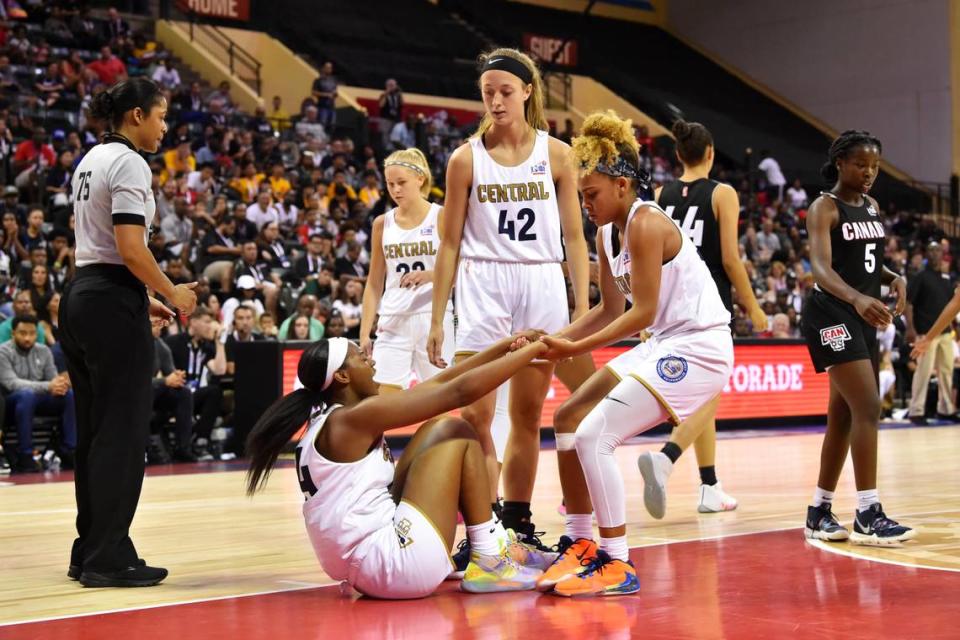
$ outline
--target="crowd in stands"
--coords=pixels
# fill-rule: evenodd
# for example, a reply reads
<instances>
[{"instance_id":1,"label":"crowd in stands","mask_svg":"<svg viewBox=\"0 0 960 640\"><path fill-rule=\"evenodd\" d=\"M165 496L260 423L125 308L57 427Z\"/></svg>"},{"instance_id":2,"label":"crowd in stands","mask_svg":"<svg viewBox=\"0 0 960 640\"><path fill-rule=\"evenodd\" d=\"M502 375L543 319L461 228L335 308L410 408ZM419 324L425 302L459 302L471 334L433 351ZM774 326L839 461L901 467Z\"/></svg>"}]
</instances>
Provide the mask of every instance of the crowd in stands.
<instances>
[{"instance_id":1,"label":"crowd in stands","mask_svg":"<svg viewBox=\"0 0 960 640\"><path fill-rule=\"evenodd\" d=\"M31 418L46 412L62 416L60 459L68 467L72 456L70 381L57 345L59 293L74 273L71 173L85 152L98 142L103 126L89 118L88 104L95 93L127 76L149 76L162 87L167 99L169 132L160 152L147 158L154 177L156 216L148 245L173 283L197 281L200 306L182 328L172 327L156 333L155 423L147 458L152 462L227 459L236 447L225 435L230 427L236 344L253 340L315 340L325 336L359 337L361 303L367 274L371 221L390 207L380 167L385 152L417 145L428 155L437 182L431 197L442 202L444 170L449 155L469 134L474 123L459 123L442 112L427 118L405 107L398 83L387 78L378 113L370 113L371 144L359 145L337 125L335 68L328 62L292 114L277 96L250 115L236 107L228 81L207 89L145 32L134 31L113 9L98 18L72 0L28 4L28 11L11 11L12 2L0 0L5 12L0 27L0 218L0 311L6 318L0 329L0 385L6 400L5 440L17 436L16 466L25 471L38 469L31 445ZM764 337L796 338L803 300L812 285L804 218L813 193L797 181L789 185L772 155L763 152L758 170L717 166L716 178L736 186L741 202L740 250L758 297L772 322ZM882 219L892 234L883 257L889 267L911 275L923 267L923 248L929 241L944 242L945 268L952 272L951 247L937 227L891 208ZM637 128L643 163L657 185L673 180L681 173L669 138L654 139L643 126ZM909 376L901 328L888 351L887 361ZM737 337L755 337L747 317L739 310L732 325ZM567 141L576 133L568 121L554 134ZM39 360L26 357L37 349Z\"/></svg>"}]
</instances>

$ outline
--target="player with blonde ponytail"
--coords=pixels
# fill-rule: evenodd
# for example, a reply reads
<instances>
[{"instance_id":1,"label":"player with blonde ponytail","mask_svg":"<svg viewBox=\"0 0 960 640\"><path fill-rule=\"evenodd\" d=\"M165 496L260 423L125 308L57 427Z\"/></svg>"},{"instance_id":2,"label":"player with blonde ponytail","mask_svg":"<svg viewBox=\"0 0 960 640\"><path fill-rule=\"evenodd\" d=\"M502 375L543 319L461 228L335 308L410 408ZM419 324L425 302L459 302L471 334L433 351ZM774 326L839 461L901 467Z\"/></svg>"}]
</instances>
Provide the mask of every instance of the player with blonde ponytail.
<instances>
[{"instance_id":1,"label":"player with blonde ponytail","mask_svg":"<svg viewBox=\"0 0 960 640\"><path fill-rule=\"evenodd\" d=\"M432 186L432 177L426 157L418 148L395 151L384 161L384 173L388 192L397 206L376 218L372 227L371 262L367 285L364 292L360 331L360 348L378 363L376 378L382 393L396 392L409 386L412 372L420 383L441 371L427 359L426 344L430 326L434 265L443 226L441 207L426 200ZM445 338L441 349L444 358L453 359L453 320L452 307L448 298L443 317ZM379 314L376 343L371 340L374 318Z\"/></svg>"},{"instance_id":2,"label":"player with blonde ponytail","mask_svg":"<svg viewBox=\"0 0 960 640\"><path fill-rule=\"evenodd\" d=\"M474 136L454 152L447 166L443 237L434 272L432 325L427 347L432 362L443 367L444 313L455 280L457 316L456 359L468 358L514 331L532 329L555 333L570 321L562 265L565 247L578 316L588 309L589 268L574 170L568 159L569 146L547 134L543 81L535 64L527 55L511 48L497 48L479 57L479 86L486 111ZM536 545L530 503L537 469L541 409L554 371L553 363L536 361L511 378L509 407L511 426L503 467L504 500L503 523ZM496 502L496 479L499 471L491 429L497 394L492 393L464 409L463 415L477 430L490 474L491 502ZM465 566L470 553L465 547L456 558L459 569Z\"/></svg>"}]
</instances>

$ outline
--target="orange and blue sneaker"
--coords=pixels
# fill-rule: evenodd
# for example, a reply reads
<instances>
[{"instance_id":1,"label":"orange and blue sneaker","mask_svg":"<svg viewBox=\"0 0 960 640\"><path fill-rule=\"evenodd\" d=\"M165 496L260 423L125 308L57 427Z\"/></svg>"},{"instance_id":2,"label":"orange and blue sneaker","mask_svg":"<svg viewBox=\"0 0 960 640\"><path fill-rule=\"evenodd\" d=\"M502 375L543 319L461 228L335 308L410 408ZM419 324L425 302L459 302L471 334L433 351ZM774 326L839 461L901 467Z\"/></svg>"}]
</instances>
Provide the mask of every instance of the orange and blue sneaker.
<instances>
[{"instance_id":1,"label":"orange and blue sneaker","mask_svg":"<svg viewBox=\"0 0 960 640\"><path fill-rule=\"evenodd\" d=\"M592 540L584 538L580 538L574 541L569 536L561 536L557 547L559 554L555 561L546 570L537 583L538 590L547 591L551 589L558 583L578 575L590 566L598 551L596 543Z\"/></svg>"},{"instance_id":2,"label":"orange and blue sneaker","mask_svg":"<svg viewBox=\"0 0 960 640\"><path fill-rule=\"evenodd\" d=\"M532 590L536 587L537 580L542 574L541 570L521 565L510 556L508 549L504 548L500 555L496 556L483 555L473 552L461 583L461 590L474 593L483 593Z\"/></svg>"},{"instance_id":3,"label":"orange and blue sneaker","mask_svg":"<svg viewBox=\"0 0 960 640\"><path fill-rule=\"evenodd\" d=\"M640 584L634 567L632 563L611 558L605 551L598 549L596 556L584 571L576 575L556 584L553 592L558 595L567 597L592 595L605 596L625 595L639 592Z\"/></svg>"}]
</instances>

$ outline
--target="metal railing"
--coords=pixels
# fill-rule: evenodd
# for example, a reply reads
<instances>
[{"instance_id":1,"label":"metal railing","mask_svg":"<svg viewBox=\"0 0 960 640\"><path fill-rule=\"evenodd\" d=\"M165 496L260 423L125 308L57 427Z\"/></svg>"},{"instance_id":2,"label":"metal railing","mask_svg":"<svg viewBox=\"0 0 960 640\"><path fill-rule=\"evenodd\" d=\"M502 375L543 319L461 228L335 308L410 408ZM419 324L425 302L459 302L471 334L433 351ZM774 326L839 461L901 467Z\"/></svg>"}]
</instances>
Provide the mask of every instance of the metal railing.
<instances>
[{"instance_id":1,"label":"metal railing","mask_svg":"<svg viewBox=\"0 0 960 640\"><path fill-rule=\"evenodd\" d=\"M215 52L222 52L226 57L231 74L253 88L258 96L261 96L261 63L216 26L196 22L193 14L190 14L189 31L191 42L196 42Z\"/></svg>"}]
</instances>

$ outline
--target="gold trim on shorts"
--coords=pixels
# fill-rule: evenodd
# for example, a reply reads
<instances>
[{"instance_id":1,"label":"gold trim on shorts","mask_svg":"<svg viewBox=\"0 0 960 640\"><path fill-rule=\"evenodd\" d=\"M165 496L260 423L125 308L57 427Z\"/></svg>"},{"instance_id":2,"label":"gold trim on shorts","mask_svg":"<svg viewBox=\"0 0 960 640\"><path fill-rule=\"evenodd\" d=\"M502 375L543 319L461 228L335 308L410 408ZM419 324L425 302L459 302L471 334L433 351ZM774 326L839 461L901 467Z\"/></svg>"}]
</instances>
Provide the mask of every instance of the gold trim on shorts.
<instances>
[{"instance_id":1,"label":"gold trim on shorts","mask_svg":"<svg viewBox=\"0 0 960 640\"><path fill-rule=\"evenodd\" d=\"M618 381L618 382L623 380L622 379L620 375L611 367L609 365L605 365L602 369L606 370L612 374Z\"/></svg>"},{"instance_id":2,"label":"gold trim on shorts","mask_svg":"<svg viewBox=\"0 0 960 640\"><path fill-rule=\"evenodd\" d=\"M405 503L416 511L431 525L444 547L446 546L446 540L430 517L425 514L417 505L407 499L401 498L401 503ZM448 552L448 560L451 566L451 572L456 570L456 565Z\"/></svg>"},{"instance_id":3,"label":"gold trim on shorts","mask_svg":"<svg viewBox=\"0 0 960 640\"><path fill-rule=\"evenodd\" d=\"M681 421L676 413L667 401L663 398L661 394L642 378L635 374L632 373L628 375L641 383L658 401L670 415L671 420L675 426L680 424Z\"/></svg>"},{"instance_id":4,"label":"gold trim on shorts","mask_svg":"<svg viewBox=\"0 0 960 640\"><path fill-rule=\"evenodd\" d=\"M406 390L403 386L395 384L389 383L376 383L381 387L386 387L396 389L400 391Z\"/></svg>"},{"instance_id":5,"label":"gold trim on shorts","mask_svg":"<svg viewBox=\"0 0 960 640\"><path fill-rule=\"evenodd\" d=\"M475 355L479 353L479 351L455 351L454 356L454 358L462 356L471 356Z\"/></svg>"}]
</instances>

